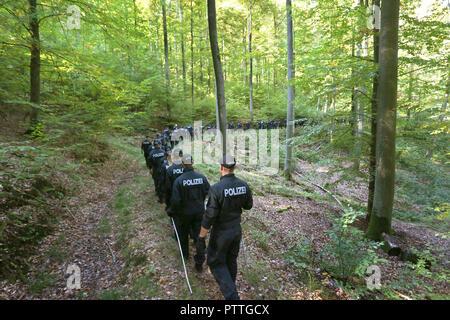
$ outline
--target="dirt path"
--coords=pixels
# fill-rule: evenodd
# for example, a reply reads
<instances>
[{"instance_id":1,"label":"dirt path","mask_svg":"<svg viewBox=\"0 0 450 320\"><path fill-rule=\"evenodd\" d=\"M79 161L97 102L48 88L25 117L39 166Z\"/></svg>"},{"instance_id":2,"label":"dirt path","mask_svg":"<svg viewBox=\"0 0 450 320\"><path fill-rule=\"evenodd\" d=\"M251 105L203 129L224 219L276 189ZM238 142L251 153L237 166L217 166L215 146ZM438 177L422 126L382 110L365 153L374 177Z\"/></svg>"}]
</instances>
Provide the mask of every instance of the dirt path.
<instances>
[{"instance_id":1,"label":"dirt path","mask_svg":"<svg viewBox=\"0 0 450 320\"><path fill-rule=\"evenodd\" d=\"M28 283L5 284L0 292L7 299L93 299L104 289L115 284L122 268L119 254L113 245L113 235L102 232L102 228L109 228L104 222L112 215L110 206L116 192L127 177L127 173L110 169L119 166L124 159L120 157L109 161L95 172L95 177L79 190L77 196L71 198L66 205L66 215L58 225L54 233L44 239L37 253L28 259L32 270L27 276ZM81 290L67 290L67 281L70 275L66 273L69 265L77 265L80 270Z\"/></svg>"},{"instance_id":2,"label":"dirt path","mask_svg":"<svg viewBox=\"0 0 450 320\"><path fill-rule=\"evenodd\" d=\"M188 290L177 242L172 236L173 228L171 221L164 211L164 205L158 204L152 180L142 161L129 188L122 189L128 196L130 192L135 194L134 201L129 213L131 226L130 234L134 234L130 237L128 246L133 252L132 256L143 256L142 263L135 265L129 265L127 272L130 276L124 285L133 296L142 299L222 299L218 286L205 264L202 274L195 271L193 259L194 251L193 242L190 240L190 258L186 263L187 271L193 292L192 296ZM237 285L240 290L248 286L239 275ZM242 299L249 298L243 294Z\"/></svg>"},{"instance_id":3,"label":"dirt path","mask_svg":"<svg viewBox=\"0 0 450 320\"><path fill-rule=\"evenodd\" d=\"M205 265L203 273L196 272L193 264L194 247L190 241L191 258L186 264L193 292L191 296L187 286L177 242L172 237L173 227L161 204L157 202L153 183L135 141L130 138L127 142L116 140L116 149L113 158L96 170L92 177L67 204L66 213L54 233L44 239L38 253L30 258L31 272L27 275L28 284L0 282L0 298L14 299L223 299L216 281ZM245 260L242 248L238 261L237 287L242 299L346 299L341 290L326 279L321 279L322 270L314 270L315 278L311 278L287 261L288 255L299 236L307 236L318 251L327 243L326 231L332 226L326 214L339 212L339 206L331 200L327 203L305 196L285 196L282 189L272 188L273 193L267 193L266 189L255 185L254 209L243 214L243 235L246 252ZM411 234L416 236L418 244L430 238L435 245L448 246L448 241L438 240L427 230L405 223L395 222L394 227L399 231L405 231L409 242L413 240ZM74 264L81 270L81 290L67 290L67 267ZM396 258L389 258L380 250L379 255L391 261L382 268L393 275L403 264ZM269 185L279 184L302 191L302 186L274 180ZM219 176L214 172L204 172L212 184Z\"/></svg>"},{"instance_id":4,"label":"dirt path","mask_svg":"<svg viewBox=\"0 0 450 320\"><path fill-rule=\"evenodd\" d=\"M67 204L67 214L57 227L55 233L45 238L38 253L29 259L33 270L28 276L29 284L6 284L0 292L5 298L24 299L223 299L218 286L206 265L202 274L195 271L193 262L194 248L190 242L191 258L186 264L193 292L191 296L187 286L177 242L172 237L173 227L161 204L157 202L152 180L134 141L129 141L128 146L96 172L91 182L87 183ZM304 216L299 216L295 210L287 210L281 214L275 214L278 209L292 204L288 198L276 197L270 200L266 197L256 195L254 209L245 213L243 232L246 250L246 265L242 248L238 261L237 287L242 299L320 299L318 292L304 286L296 269L286 262L285 255L288 249L286 226L301 226L296 231L300 231L316 222L305 223ZM67 290L67 267L76 264L81 270L81 290Z\"/></svg>"}]
</instances>

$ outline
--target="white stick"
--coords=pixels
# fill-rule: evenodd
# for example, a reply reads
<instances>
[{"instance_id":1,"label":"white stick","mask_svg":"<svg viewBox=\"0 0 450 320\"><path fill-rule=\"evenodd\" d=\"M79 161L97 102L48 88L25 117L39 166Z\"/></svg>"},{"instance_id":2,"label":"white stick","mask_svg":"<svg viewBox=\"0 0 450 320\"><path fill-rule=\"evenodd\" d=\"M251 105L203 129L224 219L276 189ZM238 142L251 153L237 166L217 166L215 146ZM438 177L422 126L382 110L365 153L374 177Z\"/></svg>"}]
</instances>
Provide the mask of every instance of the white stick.
<instances>
[{"instance_id":1,"label":"white stick","mask_svg":"<svg viewBox=\"0 0 450 320\"><path fill-rule=\"evenodd\" d=\"M178 242L181 256L182 258L183 265L186 278L187 283L191 294L193 294L188 277L188 276L184 260L184 256L183 255L181 246L180 241L177 230L175 223L173 219L174 218L171 218L174 228Z\"/></svg>"}]
</instances>

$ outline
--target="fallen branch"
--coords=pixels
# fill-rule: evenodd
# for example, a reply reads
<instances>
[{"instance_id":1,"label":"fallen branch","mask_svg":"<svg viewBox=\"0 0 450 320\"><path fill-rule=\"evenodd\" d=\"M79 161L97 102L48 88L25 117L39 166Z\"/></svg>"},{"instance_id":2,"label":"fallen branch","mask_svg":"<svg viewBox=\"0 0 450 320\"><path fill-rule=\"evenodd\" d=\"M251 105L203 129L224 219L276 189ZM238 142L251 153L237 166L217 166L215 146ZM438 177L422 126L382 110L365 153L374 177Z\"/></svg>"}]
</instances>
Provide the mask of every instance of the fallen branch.
<instances>
[{"instance_id":1,"label":"fallen branch","mask_svg":"<svg viewBox=\"0 0 450 320\"><path fill-rule=\"evenodd\" d=\"M384 240L383 245L383 250L390 256L399 256L402 252L402 251L401 247L397 244L395 243L395 239L391 236L383 232L382 235L382 239Z\"/></svg>"},{"instance_id":2,"label":"fallen branch","mask_svg":"<svg viewBox=\"0 0 450 320\"><path fill-rule=\"evenodd\" d=\"M114 263L116 262L116 259L111 247L109 243L107 241L106 243L109 249Z\"/></svg>"},{"instance_id":3,"label":"fallen branch","mask_svg":"<svg viewBox=\"0 0 450 320\"><path fill-rule=\"evenodd\" d=\"M342 204L333 193L332 193L328 190L321 186L311 181L305 176L299 172L297 171L295 171L295 173L303 177L308 182L325 192L329 194L344 210L345 208Z\"/></svg>"}]
</instances>

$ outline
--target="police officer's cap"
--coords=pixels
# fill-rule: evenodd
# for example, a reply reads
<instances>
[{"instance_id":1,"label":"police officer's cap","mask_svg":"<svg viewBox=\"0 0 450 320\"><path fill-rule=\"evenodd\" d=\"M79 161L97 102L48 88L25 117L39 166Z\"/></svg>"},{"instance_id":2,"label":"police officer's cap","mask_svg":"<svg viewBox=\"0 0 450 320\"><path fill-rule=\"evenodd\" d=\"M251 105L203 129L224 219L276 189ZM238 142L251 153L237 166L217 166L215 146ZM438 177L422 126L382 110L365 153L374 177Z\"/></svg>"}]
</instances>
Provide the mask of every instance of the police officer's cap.
<instances>
[{"instance_id":1,"label":"police officer's cap","mask_svg":"<svg viewBox=\"0 0 450 320\"><path fill-rule=\"evenodd\" d=\"M223 156L219 161L220 165L221 165L226 168L231 169L235 167L236 163L236 159L232 156L227 154L228 155Z\"/></svg>"},{"instance_id":2,"label":"police officer's cap","mask_svg":"<svg viewBox=\"0 0 450 320\"><path fill-rule=\"evenodd\" d=\"M183 154L182 163L185 164L192 165L193 163L193 159L191 155L189 154L185 154L184 156Z\"/></svg>"},{"instance_id":3,"label":"police officer's cap","mask_svg":"<svg viewBox=\"0 0 450 320\"><path fill-rule=\"evenodd\" d=\"M159 139L155 139L154 141L154 145L161 145L161 141Z\"/></svg>"},{"instance_id":4,"label":"police officer's cap","mask_svg":"<svg viewBox=\"0 0 450 320\"><path fill-rule=\"evenodd\" d=\"M172 154L175 156L182 158L183 157L183 153L182 149L175 148L177 149L174 149Z\"/></svg>"}]
</instances>

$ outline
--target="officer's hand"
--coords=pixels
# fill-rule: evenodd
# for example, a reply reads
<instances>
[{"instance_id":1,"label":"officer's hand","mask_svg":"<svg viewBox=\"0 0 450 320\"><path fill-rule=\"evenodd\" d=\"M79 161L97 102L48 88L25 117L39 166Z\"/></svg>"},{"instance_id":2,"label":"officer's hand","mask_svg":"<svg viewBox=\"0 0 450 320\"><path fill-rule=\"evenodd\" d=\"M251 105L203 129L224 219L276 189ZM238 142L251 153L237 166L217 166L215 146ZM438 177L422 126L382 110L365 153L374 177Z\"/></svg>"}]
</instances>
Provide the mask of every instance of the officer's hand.
<instances>
[{"instance_id":1,"label":"officer's hand","mask_svg":"<svg viewBox=\"0 0 450 320\"><path fill-rule=\"evenodd\" d=\"M205 253L206 247L205 237L198 237L196 244L197 254L202 255L206 254Z\"/></svg>"},{"instance_id":2,"label":"officer's hand","mask_svg":"<svg viewBox=\"0 0 450 320\"><path fill-rule=\"evenodd\" d=\"M166 213L167 213L169 217L173 218L175 215L175 214L171 207L170 206L166 206Z\"/></svg>"}]
</instances>

